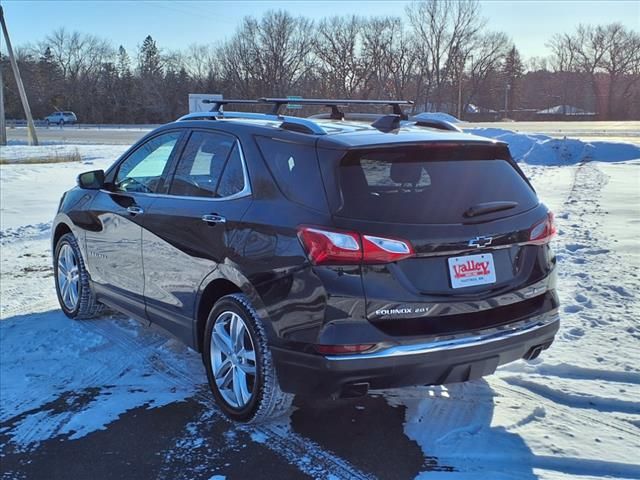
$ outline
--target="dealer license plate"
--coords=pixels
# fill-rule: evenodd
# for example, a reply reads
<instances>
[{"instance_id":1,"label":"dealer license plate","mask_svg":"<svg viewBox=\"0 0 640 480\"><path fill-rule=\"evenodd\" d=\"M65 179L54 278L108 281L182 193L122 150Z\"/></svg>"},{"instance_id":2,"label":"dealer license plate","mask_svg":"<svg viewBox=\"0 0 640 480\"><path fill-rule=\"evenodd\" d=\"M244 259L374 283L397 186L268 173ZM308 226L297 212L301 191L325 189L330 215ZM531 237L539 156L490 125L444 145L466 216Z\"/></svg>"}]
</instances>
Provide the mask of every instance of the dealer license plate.
<instances>
[{"instance_id":1,"label":"dealer license plate","mask_svg":"<svg viewBox=\"0 0 640 480\"><path fill-rule=\"evenodd\" d=\"M496 277L493 256L491 253L487 253L448 258L448 262L452 286L452 288L459 288L475 286L496 283Z\"/></svg>"}]
</instances>

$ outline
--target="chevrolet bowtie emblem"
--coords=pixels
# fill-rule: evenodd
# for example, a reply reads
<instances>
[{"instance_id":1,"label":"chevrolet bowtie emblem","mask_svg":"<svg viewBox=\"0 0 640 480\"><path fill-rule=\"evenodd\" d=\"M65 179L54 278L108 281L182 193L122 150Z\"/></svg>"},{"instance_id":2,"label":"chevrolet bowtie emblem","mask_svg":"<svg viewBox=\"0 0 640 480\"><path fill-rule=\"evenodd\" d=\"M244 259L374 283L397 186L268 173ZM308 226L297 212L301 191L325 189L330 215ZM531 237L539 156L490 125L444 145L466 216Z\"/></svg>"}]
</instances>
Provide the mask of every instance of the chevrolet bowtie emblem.
<instances>
[{"instance_id":1,"label":"chevrolet bowtie emblem","mask_svg":"<svg viewBox=\"0 0 640 480\"><path fill-rule=\"evenodd\" d=\"M493 238L491 237L483 236L479 236L477 237L472 239L468 241L468 246L473 247L482 248L491 245Z\"/></svg>"}]
</instances>

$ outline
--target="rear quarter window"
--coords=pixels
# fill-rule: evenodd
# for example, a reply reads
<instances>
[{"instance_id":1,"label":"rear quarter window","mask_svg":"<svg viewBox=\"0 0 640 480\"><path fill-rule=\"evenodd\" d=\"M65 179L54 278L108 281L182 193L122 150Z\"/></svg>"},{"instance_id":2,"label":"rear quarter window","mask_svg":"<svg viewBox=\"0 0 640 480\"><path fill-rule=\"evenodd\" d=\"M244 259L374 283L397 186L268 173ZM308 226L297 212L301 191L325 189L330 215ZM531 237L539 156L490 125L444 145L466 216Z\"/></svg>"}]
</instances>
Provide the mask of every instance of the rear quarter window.
<instances>
[{"instance_id":1,"label":"rear quarter window","mask_svg":"<svg viewBox=\"0 0 640 480\"><path fill-rule=\"evenodd\" d=\"M278 187L288 199L299 204L318 210L327 211L326 197L314 145L306 145L267 137L257 136L256 141L263 157Z\"/></svg>"}]
</instances>

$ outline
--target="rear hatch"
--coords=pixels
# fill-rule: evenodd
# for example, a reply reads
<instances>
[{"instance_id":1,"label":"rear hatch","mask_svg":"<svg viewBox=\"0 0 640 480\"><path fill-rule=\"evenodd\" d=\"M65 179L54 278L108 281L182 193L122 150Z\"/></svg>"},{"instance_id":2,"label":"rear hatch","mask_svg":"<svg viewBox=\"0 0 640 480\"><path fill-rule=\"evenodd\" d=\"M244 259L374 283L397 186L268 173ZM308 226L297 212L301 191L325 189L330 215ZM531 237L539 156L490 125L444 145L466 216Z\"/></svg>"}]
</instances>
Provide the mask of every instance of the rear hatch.
<instances>
[{"instance_id":1,"label":"rear hatch","mask_svg":"<svg viewBox=\"0 0 640 480\"><path fill-rule=\"evenodd\" d=\"M533 226L547 220L547 209L539 201L533 189L511 158L506 145L479 143L431 143L352 150L331 166L323 165L323 174L336 227L361 234L407 241L413 251L413 256L389 263L364 262L362 277L367 301L367 315L371 320L434 315L436 311L420 310L418 303L459 303L473 309L477 301L521 288L545 277L549 272L549 256L540 250L547 246L529 242ZM448 313L458 313L460 308L450 308Z\"/></svg>"}]
</instances>

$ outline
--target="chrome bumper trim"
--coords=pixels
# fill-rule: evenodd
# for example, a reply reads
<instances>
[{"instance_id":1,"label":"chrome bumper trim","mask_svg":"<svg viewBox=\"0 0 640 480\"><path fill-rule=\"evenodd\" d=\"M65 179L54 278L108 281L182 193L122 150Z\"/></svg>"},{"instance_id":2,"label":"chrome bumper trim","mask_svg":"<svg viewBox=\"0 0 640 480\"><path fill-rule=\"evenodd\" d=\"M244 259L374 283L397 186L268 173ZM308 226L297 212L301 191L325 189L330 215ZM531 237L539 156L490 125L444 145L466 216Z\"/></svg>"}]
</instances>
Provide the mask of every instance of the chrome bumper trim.
<instances>
[{"instance_id":1,"label":"chrome bumper trim","mask_svg":"<svg viewBox=\"0 0 640 480\"><path fill-rule=\"evenodd\" d=\"M526 334L550 325L559 321L559 316L556 312L535 317L527 322L502 326L482 334L453 338L435 340L430 342L408 345L393 346L369 353L343 355L325 356L327 360L334 361L353 360L374 359L423 354L446 350L452 350L482 345L500 341Z\"/></svg>"}]
</instances>

